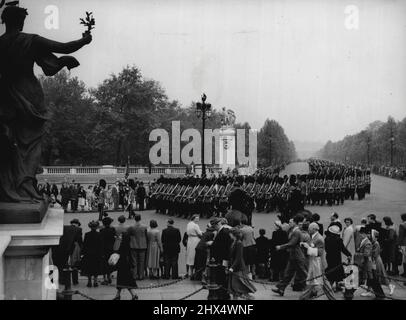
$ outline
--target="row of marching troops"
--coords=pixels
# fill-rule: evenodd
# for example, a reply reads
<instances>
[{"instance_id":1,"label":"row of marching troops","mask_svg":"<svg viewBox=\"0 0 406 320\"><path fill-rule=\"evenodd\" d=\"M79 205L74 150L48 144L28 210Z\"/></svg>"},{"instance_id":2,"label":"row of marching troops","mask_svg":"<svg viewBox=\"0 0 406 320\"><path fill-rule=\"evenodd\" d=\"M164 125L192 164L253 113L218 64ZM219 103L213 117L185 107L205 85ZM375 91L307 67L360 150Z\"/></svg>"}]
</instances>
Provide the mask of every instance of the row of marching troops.
<instances>
[{"instance_id":1,"label":"row of marching troops","mask_svg":"<svg viewBox=\"0 0 406 320\"><path fill-rule=\"evenodd\" d=\"M305 203L313 205L322 205L327 204L331 206L334 204L343 204L345 200L349 199L354 200L356 195L359 200L363 200L366 194L370 194L371 190L371 173L370 169L361 167L350 166L325 160L312 159L308 161L310 170L310 174L306 176L306 181L302 183L302 193L305 197Z\"/></svg>"},{"instance_id":2,"label":"row of marching troops","mask_svg":"<svg viewBox=\"0 0 406 320\"><path fill-rule=\"evenodd\" d=\"M161 177L156 184L152 186L149 201L151 205L159 213L181 217L189 218L196 213L205 218L209 218L213 216L221 217L225 215L230 207L229 202L229 197L234 190L239 189L243 191L242 194L244 206L243 211L250 221L253 210L270 212L277 210L282 213L297 212L300 207L304 205L300 203L300 194L290 189L291 183L286 175L284 178L279 177L280 167L264 170L258 170L254 175L244 176L235 174L225 175L221 175L217 177L205 178L186 177L180 178L167 178Z\"/></svg>"},{"instance_id":3,"label":"row of marching troops","mask_svg":"<svg viewBox=\"0 0 406 320\"><path fill-rule=\"evenodd\" d=\"M189 218L194 214L198 214L202 217L207 218L214 216L222 217L229 210L229 196L237 188L242 189L244 195L245 213L250 218L254 209L258 212L280 212L283 221L304 209L306 205L338 205L349 199L354 200L356 194L359 200L364 199L365 195L370 193L371 182L369 169L357 168L322 160L311 160L309 162L310 171L309 175L295 175L280 177L280 168L260 169L253 175L247 176L235 175L221 175L217 177L205 178L185 177L177 178L161 177L150 189L149 200L150 206L160 213L168 215Z\"/></svg>"}]
</instances>

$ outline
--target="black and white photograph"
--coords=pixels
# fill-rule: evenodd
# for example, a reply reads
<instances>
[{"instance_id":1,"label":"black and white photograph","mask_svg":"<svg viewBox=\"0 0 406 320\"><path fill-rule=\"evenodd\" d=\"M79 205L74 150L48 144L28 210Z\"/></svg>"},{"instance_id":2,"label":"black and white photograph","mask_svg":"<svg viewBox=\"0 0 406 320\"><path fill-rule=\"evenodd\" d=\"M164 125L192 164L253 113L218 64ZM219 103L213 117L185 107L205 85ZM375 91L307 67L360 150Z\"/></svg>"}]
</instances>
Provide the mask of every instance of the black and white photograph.
<instances>
[{"instance_id":1,"label":"black and white photograph","mask_svg":"<svg viewBox=\"0 0 406 320\"><path fill-rule=\"evenodd\" d=\"M406 0L0 0L0 300L37 300L128 301L135 305L154 300L148 312L153 319L205 315L234 316L251 315L260 300L329 301L333 300L376 301L406 300Z\"/></svg>"}]
</instances>

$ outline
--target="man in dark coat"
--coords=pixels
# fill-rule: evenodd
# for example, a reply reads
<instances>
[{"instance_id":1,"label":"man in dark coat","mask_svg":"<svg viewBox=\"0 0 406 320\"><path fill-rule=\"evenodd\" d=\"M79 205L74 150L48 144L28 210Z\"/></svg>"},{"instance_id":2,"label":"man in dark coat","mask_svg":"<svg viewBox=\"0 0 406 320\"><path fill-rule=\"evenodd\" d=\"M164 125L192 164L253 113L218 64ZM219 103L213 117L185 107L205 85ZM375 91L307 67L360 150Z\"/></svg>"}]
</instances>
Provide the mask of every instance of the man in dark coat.
<instances>
[{"instance_id":1,"label":"man in dark coat","mask_svg":"<svg viewBox=\"0 0 406 320\"><path fill-rule=\"evenodd\" d=\"M138 187L136 192L137 194L137 200L139 203L139 210L142 211L144 210L144 204L146 195L146 191L143 183L141 180L139 187Z\"/></svg>"},{"instance_id":2,"label":"man in dark coat","mask_svg":"<svg viewBox=\"0 0 406 320\"><path fill-rule=\"evenodd\" d=\"M256 245L257 254L256 265L257 275L258 273L259 278L266 278L269 274L267 266L269 258L270 250L270 241L265 235L266 232L265 229L260 229L259 232L260 236L259 237L255 239Z\"/></svg>"},{"instance_id":3,"label":"man in dark coat","mask_svg":"<svg viewBox=\"0 0 406 320\"><path fill-rule=\"evenodd\" d=\"M306 259L303 252L301 248L302 237L302 232L300 229L300 224L302 224L304 219L303 215L297 214L290 222L292 230L289 236L289 242L285 244L276 246L276 251L283 250L289 250L289 258L287 266L282 280L277 284L275 289L272 289L273 292L277 293L282 297L286 288L290 283L293 277L296 279L294 279L293 290L296 291L303 291L306 285L307 272Z\"/></svg>"},{"instance_id":4,"label":"man in dark coat","mask_svg":"<svg viewBox=\"0 0 406 320\"><path fill-rule=\"evenodd\" d=\"M62 207L64 210L66 212L70 197L70 190L68 186L64 183L60 191L61 199L61 203Z\"/></svg>"},{"instance_id":5,"label":"man in dark coat","mask_svg":"<svg viewBox=\"0 0 406 320\"><path fill-rule=\"evenodd\" d=\"M289 255L287 251L281 250L277 251L276 248L278 246L287 243L289 240L287 232L283 228L281 221L275 221L276 230L272 234L272 238L270 241L271 261L270 265L272 272L272 277L271 281L280 281L286 268L287 263Z\"/></svg>"},{"instance_id":6,"label":"man in dark coat","mask_svg":"<svg viewBox=\"0 0 406 320\"><path fill-rule=\"evenodd\" d=\"M79 274L80 264L80 258L81 252L83 245L83 235L80 221L78 219L74 219L70 222L72 226L76 228L76 233L74 243L74 248L71 255L70 266L72 269L72 284L74 285L78 285Z\"/></svg>"},{"instance_id":7,"label":"man in dark coat","mask_svg":"<svg viewBox=\"0 0 406 320\"><path fill-rule=\"evenodd\" d=\"M78 186L74 183L73 183L70 188L70 195L71 207L71 211L75 212L76 210L77 212L78 204Z\"/></svg>"},{"instance_id":8,"label":"man in dark coat","mask_svg":"<svg viewBox=\"0 0 406 320\"><path fill-rule=\"evenodd\" d=\"M137 214L134 217L135 221L135 225L128 228L128 233L130 237L130 243L132 263L133 267L134 267L133 272L134 278L137 280L143 280L145 275L145 263L147 247L147 227L141 223L141 215Z\"/></svg>"},{"instance_id":9,"label":"man in dark coat","mask_svg":"<svg viewBox=\"0 0 406 320\"><path fill-rule=\"evenodd\" d=\"M172 273L172 279L178 279L178 261L180 250L181 234L178 228L174 228L174 222L173 218L168 220L167 228L162 231L162 235L161 239L163 248L164 261L165 267L165 271L164 278L169 279Z\"/></svg>"},{"instance_id":10,"label":"man in dark coat","mask_svg":"<svg viewBox=\"0 0 406 320\"><path fill-rule=\"evenodd\" d=\"M226 269L228 266L230 255L232 240L229 234L229 227L227 224L227 220L222 218L213 220L213 225L217 232L217 234L211 246L210 251L211 258L214 258L216 264L218 264L216 271L216 276L217 284L222 287L218 290L218 296L216 297L209 296L209 300L210 299L230 300L230 296L226 288L228 287L227 280Z\"/></svg>"},{"instance_id":11,"label":"man in dark coat","mask_svg":"<svg viewBox=\"0 0 406 320\"><path fill-rule=\"evenodd\" d=\"M102 240L99 232L97 231L99 227L99 221L91 221L88 225L91 231L86 233L84 239L82 252L83 256L82 270L84 274L88 277L88 282L87 287L92 287L92 283L91 281L93 276L93 286L98 287L97 277L101 273L102 255L103 254L102 247Z\"/></svg>"},{"instance_id":12,"label":"man in dark coat","mask_svg":"<svg viewBox=\"0 0 406 320\"><path fill-rule=\"evenodd\" d=\"M242 220L248 220L248 216L243 213L244 208L243 210L244 193L241 189L237 188L231 194L229 200L230 204L232 208L225 216L227 220L227 224L232 227L235 227L240 225Z\"/></svg>"},{"instance_id":13,"label":"man in dark coat","mask_svg":"<svg viewBox=\"0 0 406 320\"><path fill-rule=\"evenodd\" d=\"M61 238L58 246L52 249L52 256L53 262L57 267L59 271L59 280L60 284L64 284L63 273L64 268L68 267L68 263L69 257L73 252L75 248L75 241L81 248L83 243L82 238L82 230L80 227L80 222L76 219L71 220L71 225L63 227L63 234ZM73 284L78 284L78 276L75 272L72 274L73 280Z\"/></svg>"}]
</instances>

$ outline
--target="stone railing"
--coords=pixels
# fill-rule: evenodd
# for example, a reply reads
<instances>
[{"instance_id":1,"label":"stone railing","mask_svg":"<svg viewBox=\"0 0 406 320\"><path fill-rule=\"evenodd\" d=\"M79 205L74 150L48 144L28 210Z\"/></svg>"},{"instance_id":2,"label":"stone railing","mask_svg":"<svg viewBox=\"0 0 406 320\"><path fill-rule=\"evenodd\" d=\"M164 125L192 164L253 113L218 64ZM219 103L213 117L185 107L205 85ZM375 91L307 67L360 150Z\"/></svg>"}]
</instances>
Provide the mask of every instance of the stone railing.
<instances>
[{"instance_id":1,"label":"stone railing","mask_svg":"<svg viewBox=\"0 0 406 320\"><path fill-rule=\"evenodd\" d=\"M43 167L43 175L116 175L114 174L123 175L126 173L127 168L125 167L104 166L80 167L75 167L61 166L57 167L51 166L53 167ZM151 174L160 174L164 175L173 174L182 175L186 174L186 167L165 167L151 167ZM129 167L128 171L130 175L145 174L149 174L149 167Z\"/></svg>"}]
</instances>

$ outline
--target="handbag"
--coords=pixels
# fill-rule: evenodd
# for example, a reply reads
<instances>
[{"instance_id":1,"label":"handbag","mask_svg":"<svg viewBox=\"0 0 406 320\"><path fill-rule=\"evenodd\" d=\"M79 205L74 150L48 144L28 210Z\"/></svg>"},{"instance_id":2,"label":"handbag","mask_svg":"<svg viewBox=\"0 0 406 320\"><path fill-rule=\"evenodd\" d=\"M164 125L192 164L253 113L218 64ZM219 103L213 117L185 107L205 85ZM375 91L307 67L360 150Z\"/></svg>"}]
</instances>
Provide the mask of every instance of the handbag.
<instances>
[{"instance_id":1,"label":"handbag","mask_svg":"<svg viewBox=\"0 0 406 320\"><path fill-rule=\"evenodd\" d=\"M110 257L108 261L108 264L111 266L115 266L118 262L120 258L120 255L117 253L113 253Z\"/></svg>"},{"instance_id":2,"label":"handbag","mask_svg":"<svg viewBox=\"0 0 406 320\"><path fill-rule=\"evenodd\" d=\"M362 266L362 265L364 261L364 255L362 253L356 252L354 255L354 265L357 265L358 267Z\"/></svg>"},{"instance_id":3,"label":"handbag","mask_svg":"<svg viewBox=\"0 0 406 320\"><path fill-rule=\"evenodd\" d=\"M188 235L185 231L182 241L182 242L185 247L187 247Z\"/></svg>"},{"instance_id":4,"label":"handbag","mask_svg":"<svg viewBox=\"0 0 406 320\"><path fill-rule=\"evenodd\" d=\"M75 242L74 245L74 249L72 253L69 257L69 263L68 261L69 266L73 267L77 267L80 266L81 260L81 249L79 244L77 243L79 242Z\"/></svg>"},{"instance_id":5,"label":"handbag","mask_svg":"<svg viewBox=\"0 0 406 320\"><path fill-rule=\"evenodd\" d=\"M116 236L115 239L115 241L113 247L113 251L119 251L121 244L122 238L121 234L120 236Z\"/></svg>"}]
</instances>

